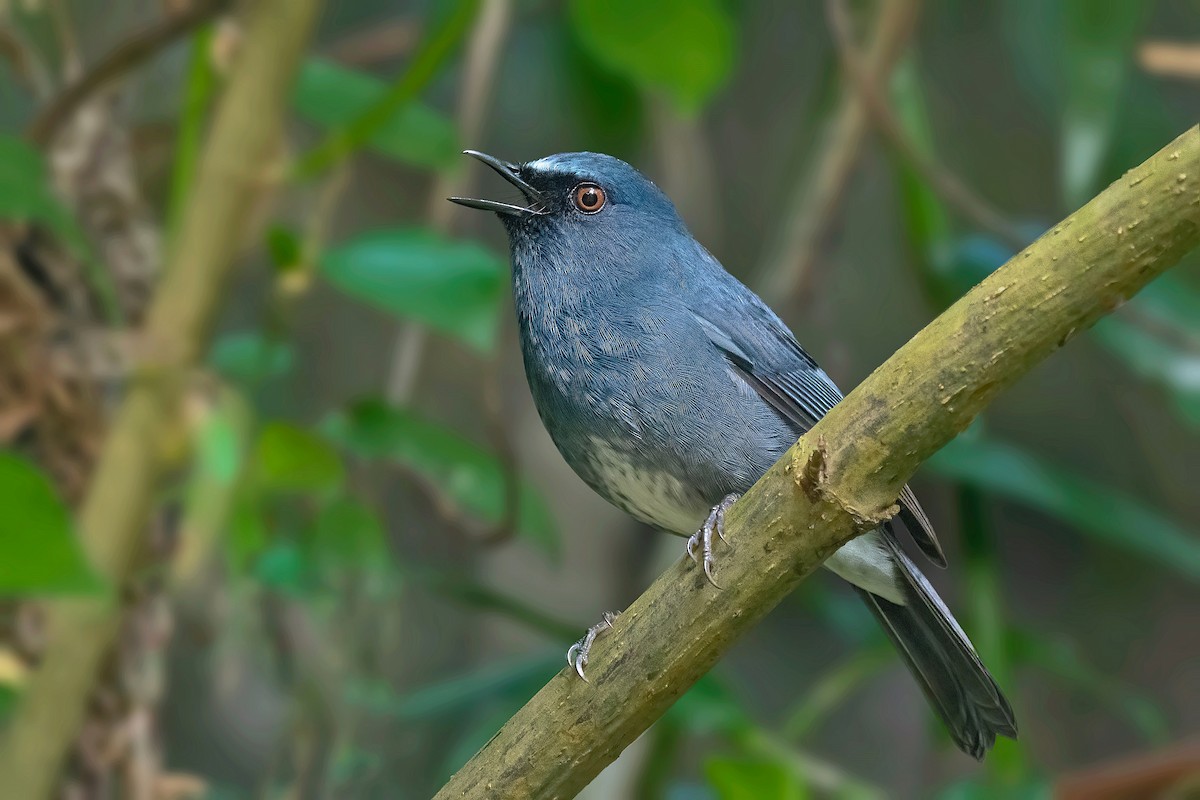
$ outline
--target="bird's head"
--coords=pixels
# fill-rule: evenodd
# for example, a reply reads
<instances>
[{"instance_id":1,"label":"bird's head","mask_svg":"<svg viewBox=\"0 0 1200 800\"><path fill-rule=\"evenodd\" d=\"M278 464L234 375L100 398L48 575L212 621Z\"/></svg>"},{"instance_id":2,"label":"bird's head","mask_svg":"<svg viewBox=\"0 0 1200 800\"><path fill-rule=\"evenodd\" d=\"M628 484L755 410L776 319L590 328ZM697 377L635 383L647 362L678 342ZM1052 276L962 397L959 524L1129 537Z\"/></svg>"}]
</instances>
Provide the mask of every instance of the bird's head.
<instances>
[{"instance_id":1,"label":"bird's head","mask_svg":"<svg viewBox=\"0 0 1200 800\"><path fill-rule=\"evenodd\" d=\"M600 264L610 268L618 263L628 263L630 255L677 233L690 237L670 200L657 186L629 164L606 154L584 152L559 154L524 163L511 163L470 149L465 153L483 162L520 191L522 197L516 202L454 197L448 199L463 206L496 212L507 229L515 261L526 260L534 251L544 257L553 254L557 259Z\"/></svg>"}]
</instances>

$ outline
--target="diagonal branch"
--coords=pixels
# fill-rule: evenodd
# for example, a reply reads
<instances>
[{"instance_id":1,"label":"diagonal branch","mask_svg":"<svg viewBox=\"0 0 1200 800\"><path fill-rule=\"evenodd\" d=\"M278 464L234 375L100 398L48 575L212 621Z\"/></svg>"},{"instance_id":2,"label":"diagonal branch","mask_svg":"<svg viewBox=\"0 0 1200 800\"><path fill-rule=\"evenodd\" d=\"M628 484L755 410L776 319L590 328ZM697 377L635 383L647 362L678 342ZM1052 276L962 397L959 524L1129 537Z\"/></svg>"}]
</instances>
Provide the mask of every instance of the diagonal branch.
<instances>
[{"instance_id":1,"label":"diagonal branch","mask_svg":"<svg viewBox=\"0 0 1200 800\"><path fill-rule=\"evenodd\" d=\"M84 102L96 92L139 66L190 31L212 19L231 5L231 0L197 0L184 11L167 16L154 25L136 33L109 52L91 69L71 83L42 110L29 126L27 133L31 141L40 146L50 145L61 127Z\"/></svg>"},{"instance_id":2,"label":"diagonal branch","mask_svg":"<svg viewBox=\"0 0 1200 800\"><path fill-rule=\"evenodd\" d=\"M834 111L821 133L818 146L809 161L804 176L797 182L786 204L781 231L760 267L764 298L771 302L794 298L804 305L811 297L817 267L842 208L843 200L858 163L871 120L869 109L855 79L850 79L841 86ZM885 85L895 63L907 48L915 28L921 5L920 0L884 0L879 5L868 50L861 59L866 79L874 85Z\"/></svg>"},{"instance_id":3,"label":"diagonal branch","mask_svg":"<svg viewBox=\"0 0 1200 800\"><path fill-rule=\"evenodd\" d=\"M683 559L665 572L617 621L589 662L589 684L565 669L532 698L436 796L441 800L468 797L541 798L572 797L716 663L725 652L840 545L895 513L894 499L920 464L964 429L995 396L1072 337L1118 306L1200 243L1200 127L1193 127L994 272L900 349L814 427L728 513L733 548L720 563L722 591L709 586L700 572Z\"/></svg>"},{"instance_id":4,"label":"diagonal branch","mask_svg":"<svg viewBox=\"0 0 1200 800\"><path fill-rule=\"evenodd\" d=\"M118 630L119 605L114 596L132 571L161 480L182 447L179 399L190 371L207 347L210 328L256 201L282 170L271 165L282 131L283 114L292 80L320 5L318 0L258 0L250 10L245 44L215 114L212 129L179 230L179 236L149 312L143 335L146 355L118 410L79 516L80 537L94 566L112 588L106 596L57 601L48 608L48 640L42 663L29 684L0 746L0 795L38 800L51 794L64 753L78 729L89 694Z\"/></svg>"},{"instance_id":5,"label":"diagonal branch","mask_svg":"<svg viewBox=\"0 0 1200 800\"><path fill-rule=\"evenodd\" d=\"M1016 250L1024 246L1027 238L998 211L957 177L920 151L909 138L887 100L880 84L874 80L853 42L850 22L844 0L825 0L834 41L849 78L856 86L874 124L898 153L943 199L946 203L982 229L991 233Z\"/></svg>"}]
</instances>

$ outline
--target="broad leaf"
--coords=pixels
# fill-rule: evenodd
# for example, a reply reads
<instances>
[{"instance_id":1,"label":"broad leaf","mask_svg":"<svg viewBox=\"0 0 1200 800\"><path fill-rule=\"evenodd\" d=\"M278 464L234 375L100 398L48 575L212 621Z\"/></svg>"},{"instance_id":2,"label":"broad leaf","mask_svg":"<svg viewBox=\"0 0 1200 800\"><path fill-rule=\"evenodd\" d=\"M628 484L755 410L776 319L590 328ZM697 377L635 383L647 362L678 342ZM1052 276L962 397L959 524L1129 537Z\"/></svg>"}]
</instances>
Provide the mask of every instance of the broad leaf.
<instances>
[{"instance_id":1,"label":"broad leaf","mask_svg":"<svg viewBox=\"0 0 1200 800\"><path fill-rule=\"evenodd\" d=\"M74 248L77 253L85 253L87 248L83 234L72 216L54 195L51 189L42 154L21 138L0 134L0 218L24 221L35 221L46 225Z\"/></svg>"},{"instance_id":2,"label":"broad leaf","mask_svg":"<svg viewBox=\"0 0 1200 800\"><path fill-rule=\"evenodd\" d=\"M595 60L645 89L664 91L684 112L698 112L727 79L734 64L736 37L733 22L720 0L602 0L572 0L569 17L579 40Z\"/></svg>"},{"instance_id":3,"label":"broad leaf","mask_svg":"<svg viewBox=\"0 0 1200 800\"><path fill-rule=\"evenodd\" d=\"M1015 499L1073 524L1085 533L1200 582L1200 536L1131 497L1045 461L1012 445L973 437L959 437L933 456L928 463L939 474Z\"/></svg>"},{"instance_id":4,"label":"broad leaf","mask_svg":"<svg viewBox=\"0 0 1200 800\"><path fill-rule=\"evenodd\" d=\"M227 379L252 386L264 380L285 375L293 368L295 361L295 352L289 343L267 338L258 332L239 332L224 335L216 341L210 353L209 360L215 369Z\"/></svg>"},{"instance_id":5,"label":"broad leaf","mask_svg":"<svg viewBox=\"0 0 1200 800\"><path fill-rule=\"evenodd\" d=\"M377 401L365 401L326 420L321 427L329 436L355 454L369 458L387 458L402 464L422 476L464 509L490 523L499 524L506 510L503 469L497 458L450 429L420 417L408 410L393 408ZM559 541L549 510L531 486L521 481L518 502L517 533L553 557L558 553Z\"/></svg>"},{"instance_id":6,"label":"broad leaf","mask_svg":"<svg viewBox=\"0 0 1200 800\"><path fill-rule=\"evenodd\" d=\"M0 595L69 593L94 591L100 587L99 581L89 566L74 533L70 514L48 479L29 462L11 453L0 453Z\"/></svg>"},{"instance_id":7,"label":"broad leaf","mask_svg":"<svg viewBox=\"0 0 1200 800\"><path fill-rule=\"evenodd\" d=\"M1065 57L1061 147L1063 196L1067 205L1073 209L1086 202L1097 188L1120 108L1124 86L1133 61L1134 47L1142 26L1145 4L1137 0L1067 0L1063 7L1064 38L1061 48L1054 48Z\"/></svg>"},{"instance_id":8,"label":"broad leaf","mask_svg":"<svg viewBox=\"0 0 1200 800\"><path fill-rule=\"evenodd\" d=\"M316 491L334 489L342 483L344 469L338 453L320 437L308 431L288 423L275 421L265 425L259 435L256 448L256 476L261 487L270 490L301 491Z\"/></svg>"},{"instance_id":9,"label":"broad leaf","mask_svg":"<svg viewBox=\"0 0 1200 800\"><path fill-rule=\"evenodd\" d=\"M351 123L377 104L387 92L387 84L373 76L343 67L325 59L311 58L302 66L293 97L294 105L301 116L324 127L336 129ZM400 107L367 141L371 149L402 162L423 167L445 168L459 163L461 151L453 121L418 101L411 101Z\"/></svg>"},{"instance_id":10,"label":"broad leaf","mask_svg":"<svg viewBox=\"0 0 1200 800\"><path fill-rule=\"evenodd\" d=\"M320 511L315 523L311 544L315 561L323 565L354 568L385 568L389 566L389 554L384 537L382 522L374 511L353 497L340 495L324 505Z\"/></svg>"},{"instance_id":11,"label":"broad leaf","mask_svg":"<svg viewBox=\"0 0 1200 800\"><path fill-rule=\"evenodd\" d=\"M780 762L763 759L738 759L720 757L708 759L704 766L705 776L721 800L801 800L808 795L806 790L797 780L792 769Z\"/></svg>"},{"instance_id":12,"label":"broad leaf","mask_svg":"<svg viewBox=\"0 0 1200 800\"><path fill-rule=\"evenodd\" d=\"M448 240L430 231L418 229L380 231L363 235L325 252L321 258L321 271L324 277L347 294L393 314L418 320L462 340L480 351L488 352L493 346L500 302L506 274L504 261L477 244Z\"/></svg>"}]
</instances>

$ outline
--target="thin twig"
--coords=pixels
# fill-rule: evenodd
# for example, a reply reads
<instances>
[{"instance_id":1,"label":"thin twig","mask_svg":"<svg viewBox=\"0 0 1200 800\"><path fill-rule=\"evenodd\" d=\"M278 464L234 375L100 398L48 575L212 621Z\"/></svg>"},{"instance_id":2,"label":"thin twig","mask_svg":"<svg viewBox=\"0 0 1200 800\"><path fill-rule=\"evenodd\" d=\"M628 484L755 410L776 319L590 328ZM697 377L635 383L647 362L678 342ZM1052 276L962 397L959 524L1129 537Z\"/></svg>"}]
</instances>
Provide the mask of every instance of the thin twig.
<instances>
[{"instance_id":1,"label":"thin twig","mask_svg":"<svg viewBox=\"0 0 1200 800\"><path fill-rule=\"evenodd\" d=\"M44 147L51 143L61 127L87 99L99 90L140 66L153 56L198 26L212 19L231 5L231 0L195 0L194 4L183 12L165 17L155 24L133 35L115 47L99 60L95 66L69 85L41 111L27 129L27 136L36 144Z\"/></svg>"},{"instance_id":2,"label":"thin twig","mask_svg":"<svg viewBox=\"0 0 1200 800\"><path fill-rule=\"evenodd\" d=\"M398 110L415 99L436 75L452 54L474 18L479 0L458 0L454 10L420 47L400 78L391 85L380 99L344 127L335 130L313 148L299 157L294 167L294 174L300 178L310 178L334 166L364 145L389 121Z\"/></svg>"},{"instance_id":3,"label":"thin twig","mask_svg":"<svg viewBox=\"0 0 1200 800\"><path fill-rule=\"evenodd\" d=\"M894 148L942 198L944 202L979 227L993 234L1015 250L1021 250L1029 241L1005 216L976 194L954 174L921 152L911 141L893 112L879 84L873 80L863 63L854 43L849 16L844 0L825 0L832 34L844 67L863 98L874 124Z\"/></svg>"},{"instance_id":4,"label":"thin twig","mask_svg":"<svg viewBox=\"0 0 1200 800\"><path fill-rule=\"evenodd\" d=\"M53 90L53 84L48 69L39 56L17 29L11 25L0 25L0 56L10 62L15 76L25 83L35 98L40 101L49 97Z\"/></svg>"},{"instance_id":5,"label":"thin twig","mask_svg":"<svg viewBox=\"0 0 1200 800\"><path fill-rule=\"evenodd\" d=\"M803 304L811 299L817 263L840 210L843 198L861 154L862 144L869 127L869 113L862 94L851 82L841 87L832 119L824 130L818 146L809 160L805 178L795 182L793 195L787 202L777 242L770 250L758 272L764 285L763 294L771 302L793 297ZM875 24L865 66L873 83L884 85L895 63L910 41L920 10L921 0L882 0Z\"/></svg>"},{"instance_id":6,"label":"thin twig","mask_svg":"<svg viewBox=\"0 0 1200 800\"><path fill-rule=\"evenodd\" d=\"M510 28L512 16L512 0L485 0L469 37L464 65L464 75L456 113L458 128L464 141L471 142L480 137L488 108L498 64ZM500 523L480 541L492 545L507 541L515 534L519 520L520 486L515 454L503 408L498 354L488 366L483 377L483 402L489 436L496 451L504 484L504 510ZM387 383L387 397L393 404L403 404L412 396L428 336L425 328L412 321L401 326L396 338ZM463 169L439 174L429 195L429 216L431 227L444 234L451 232L458 208L444 199L449 196L467 194L470 173Z\"/></svg>"}]
</instances>

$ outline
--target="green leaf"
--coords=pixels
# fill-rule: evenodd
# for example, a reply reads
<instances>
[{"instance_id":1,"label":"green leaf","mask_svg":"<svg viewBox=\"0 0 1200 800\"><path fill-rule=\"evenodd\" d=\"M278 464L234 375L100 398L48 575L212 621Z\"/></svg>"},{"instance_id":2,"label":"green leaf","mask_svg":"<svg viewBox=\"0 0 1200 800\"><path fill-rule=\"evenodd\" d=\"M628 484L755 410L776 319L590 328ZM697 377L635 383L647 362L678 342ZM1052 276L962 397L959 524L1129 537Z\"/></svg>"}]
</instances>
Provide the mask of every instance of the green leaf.
<instances>
[{"instance_id":1,"label":"green leaf","mask_svg":"<svg viewBox=\"0 0 1200 800\"><path fill-rule=\"evenodd\" d=\"M227 543L227 556L234 571L240 573L247 569L258 555L266 548L269 537L265 518L251 490L238 491L229 520Z\"/></svg>"},{"instance_id":2,"label":"green leaf","mask_svg":"<svg viewBox=\"0 0 1200 800\"><path fill-rule=\"evenodd\" d=\"M483 247L473 243L448 240L430 231L418 229L380 231L363 235L321 254L321 274L345 293L390 313L418 320L458 338L482 352L489 352L493 346L501 296L506 277L505 262Z\"/></svg>"},{"instance_id":3,"label":"green leaf","mask_svg":"<svg viewBox=\"0 0 1200 800\"><path fill-rule=\"evenodd\" d=\"M1063 116L1061 146L1063 195L1067 205L1073 209L1090 199L1102 177L1100 173L1110 146L1121 103L1124 86L1133 61L1134 48L1142 27L1145 4L1136 0L1067 0L1063 7L1065 28L1061 49L1065 59Z\"/></svg>"},{"instance_id":4,"label":"green leaf","mask_svg":"<svg viewBox=\"0 0 1200 800\"><path fill-rule=\"evenodd\" d=\"M325 59L311 58L301 68L293 98L294 105L301 116L324 127L336 129L349 125L379 103L388 92L388 84L370 75L343 67ZM402 162L423 167L444 168L458 164L461 149L454 124L449 118L416 101L408 101L392 113L367 140L367 146L377 152Z\"/></svg>"},{"instance_id":5,"label":"green leaf","mask_svg":"<svg viewBox=\"0 0 1200 800\"><path fill-rule=\"evenodd\" d=\"M86 253L87 247L84 235L71 214L52 192L41 152L19 137L0 134L0 218L42 223L55 232L79 254Z\"/></svg>"},{"instance_id":6,"label":"green leaf","mask_svg":"<svg viewBox=\"0 0 1200 800\"><path fill-rule=\"evenodd\" d=\"M1051 800L1054 796L1052 785L1044 777L1034 776L1021 780L1014 784L1002 783L998 786L992 778L979 777L966 779L953 783L937 796L937 800ZM1002 739L997 744L1009 741Z\"/></svg>"},{"instance_id":7,"label":"green leaf","mask_svg":"<svg viewBox=\"0 0 1200 800\"><path fill-rule=\"evenodd\" d=\"M342 483L344 472L340 456L327 442L313 433L288 423L276 421L267 423L260 433L256 448L257 477L263 489L291 491L317 491L334 489Z\"/></svg>"},{"instance_id":8,"label":"green leaf","mask_svg":"<svg viewBox=\"0 0 1200 800\"><path fill-rule=\"evenodd\" d=\"M798 781L789 767L775 761L760 759L737 759L721 757L707 759L703 770L708 781L716 791L719 800L801 800L808 795L804 788Z\"/></svg>"},{"instance_id":9,"label":"green leaf","mask_svg":"<svg viewBox=\"0 0 1200 800\"><path fill-rule=\"evenodd\" d=\"M321 425L324 432L356 455L369 458L387 458L402 464L424 477L461 507L491 524L499 523L504 513L505 493L502 467L497 458L450 429L419 417L409 410L393 408L381 402L367 400L329 418ZM553 557L557 555L560 541L548 508L533 488L522 480L519 492L517 533Z\"/></svg>"},{"instance_id":10,"label":"green leaf","mask_svg":"<svg viewBox=\"0 0 1200 800\"><path fill-rule=\"evenodd\" d=\"M486 701L502 696L509 696L522 702L562 668L562 655L557 652L496 663L487 663L472 672L420 687L401 696L388 684L376 681L351 681L344 690L347 706L362 709L376 715L392 717L404 723L427 719L443 719L453 713L470 709Z\"/></svg>"},{"instance_id":11,"label":"green leaf","mask_svg":"<svg viewBox=\"0 0 1200 800\"><path fill-rule=\"evenodd\" d=\"M89 566L75 535L69 512L46 477L26 460L10 453L0 453L0 595L92 592L102 585Z\"/></svg>"},{"instance_id":12,"label":"green leaf","mask_svg":"<svg viewBox=\"0 0 1200 800\"><path fill-rule=\"evenodd\" d=\"M213 367L225 378L246 385L253 386L264 380L283 376L292 370L295 362L295 352L289 343L268 338L258 332L240 332L223 335L214 345L210 353L209 360Z\"/></svg>"},{"instance_id":13,"label":"green leaf","mask_svg":"<svg viewBox=\"0 0 1200 800\"><path fill-rule=\"evenodd\" d=\"M733 21L720 0L602 0L571 0L570 19L578 39L596 61L646 89L664 91L682 112L697 113L726 81L734 65L736 37Z\"/></svg>"},{"instance_id":14,"label":"green leaf","mask_svg":"<svg viewBox=\"0 0 1200 800\"><path fill-rule=\"evenodd\" d=\"M320 563L340 567L390 567L388 549L385 542L382 523L376 513L356 499L349 496L339 496L324 505L319 512L315 525L312 543L316 560Z\"/></svg>"},{"instance_id":15,"label":"green leaf","mask_svg":"<svg viewBox=\"0 0 1200 800\"><path fill-rule=\"evenodd\" d=\"M1085 533L1200 582L1200 536L1135 499L1048 462L1014 446L980 437L958 437L927 462L937 473L1020 501L1075 525Z\"/></svg>"},{"instance_id":16,"label":"green leaf","mask_svg":"<svg viewBox=\"0 0 1200 800\"><path fill-rule=\"evenodd\" d=\"M294 230L276 224L267 231L266 240L267 248L274 266L278 271L283 272L295 269L300 265L303 247L299 237Z\"/></svg>"},{"instance_id":17,"label":"green leaf","mask_svg":"<svg viewBox=\"0 0 1200 800\"><path fill-rule=\"evenodd\" d=\"M295 596L307 594L314 585L315 581L311 564L296 544L289 542L279 542L272 545L260 555L255 564L254 575L264 587L271 588Z\"/></svg>"}]
</instances>

